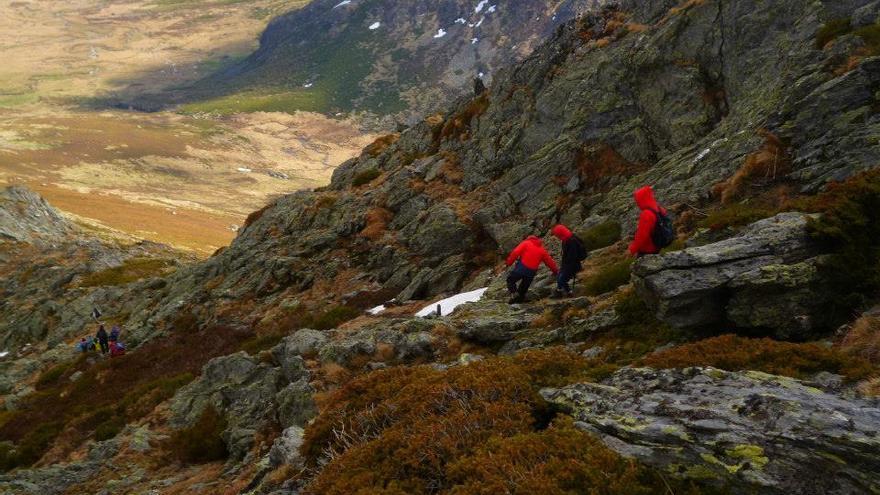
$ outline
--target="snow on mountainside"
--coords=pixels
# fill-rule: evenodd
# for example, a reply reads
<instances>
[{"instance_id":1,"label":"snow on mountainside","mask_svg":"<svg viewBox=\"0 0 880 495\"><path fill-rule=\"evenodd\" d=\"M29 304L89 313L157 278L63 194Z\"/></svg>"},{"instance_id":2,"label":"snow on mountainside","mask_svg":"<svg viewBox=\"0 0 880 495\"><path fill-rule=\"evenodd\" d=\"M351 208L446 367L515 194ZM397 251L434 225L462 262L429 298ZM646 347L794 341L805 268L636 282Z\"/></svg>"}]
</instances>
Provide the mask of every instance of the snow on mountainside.
<instances>
[{"instance_id":1,"label":"snow on mountainside","mask_svg":"<svg viewBox=\"0 0 880 495\"><path fill-rule=\"evenodd\" d=\"M421 0L403 3L386 0L317 0L302 9L286 14L272 21L262 36L259 50L245 60L210 77L195 88L208 100L200 104L208 110L213 105L225 105L232 99L249 102L257 99L266 107L317 111L332 113L364 110L383 115L413 116L439 110L453 97L470 88L474 77L481 76L489 83L497 70L521 60L561 24L602 4L605 0L565 0L561 2L544 0L479 0Z\"/></svg>"}]
</instances>

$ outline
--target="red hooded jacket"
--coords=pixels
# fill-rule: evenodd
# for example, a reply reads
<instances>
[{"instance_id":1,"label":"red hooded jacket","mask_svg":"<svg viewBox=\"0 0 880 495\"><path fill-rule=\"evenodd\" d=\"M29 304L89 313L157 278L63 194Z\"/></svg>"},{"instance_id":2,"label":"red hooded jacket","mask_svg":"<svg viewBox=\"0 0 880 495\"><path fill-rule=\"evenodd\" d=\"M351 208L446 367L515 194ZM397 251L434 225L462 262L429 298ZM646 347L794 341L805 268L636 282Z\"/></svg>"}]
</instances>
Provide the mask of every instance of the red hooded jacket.
<instances>
[{"instance_id":1,"label":"red hooded jacket","mask_svg":"<svg viewBox=\"0 0 880 495\"><path fill-rule=\"evenodd\" d=\"M656 210L666 215L666 210L659 206L654 196L654 192L650 186L645 186L635 191L634 196L635 202L641 210L637 229L635 234L635 238L629 246L629 252L635 256L641 254L657 254L659 251L654 244L652 238L652 233L657 221Z\"/></svg>"},{"instance_id":2,"label":"red hooded jacket","mask_svg":"<svg viewBox=\"0 0 880 495\"><path fill-rule=\"evenodd\" d=\"M530 236L517 246L508 256L506 262L508 266L512 265L518 258L527 269L536 270L540 267L542 260L554 274L558 273L558 268L555 262L543 246L541 239L535 236Z\"/></svg>"}]
</instances>

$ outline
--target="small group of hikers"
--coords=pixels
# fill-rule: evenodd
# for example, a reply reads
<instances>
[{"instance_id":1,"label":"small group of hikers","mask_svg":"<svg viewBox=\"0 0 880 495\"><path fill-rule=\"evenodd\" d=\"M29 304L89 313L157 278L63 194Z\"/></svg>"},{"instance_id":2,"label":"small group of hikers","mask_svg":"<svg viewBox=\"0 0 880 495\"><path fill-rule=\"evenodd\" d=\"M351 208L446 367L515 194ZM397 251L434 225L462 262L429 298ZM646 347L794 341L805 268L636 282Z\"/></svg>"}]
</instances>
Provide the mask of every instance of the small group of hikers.
<instances>
[{"instance_id":1,"label":"small group of hikers","mask_svg":"<svg viewBox=\"0 0 880 495\"><path fill-rule=\"evenodd\" d=\"M117 326L113 326L109 334L106 330L104 324L99 324L98 330L95 336L83 337L77 345L79 351L85 353L91 351L95 351L99 352L103 355L109 353L111 357L117 357L125 354L125 346L120 340L121 329Z\"/></svg>"},{"instance_id":2,"label":"small group of hikers","mask_svg":"<svg viewBox=\"0 0 880 495\"><path fill-rule=\"evenodd\" d=\"M556 277L557 286L552 297L556 298L573 296L570 283L582 269L582 262L587 258L588 253L582 241L565 226L560 224L553 227L550 232L562 242L562 253L561 266L558 266L543 245L542 240L536 236L530 236L517 246L509 255L506 261L507 266L515 265L507 278L507 285L511 298L509 302L513 304L524 302L528 291L542 262L551 270ZM630 255L638 257L659 253L661 249L671 244L675 236L667 211L658 204L649 185L635 191L634 200L641 211L634 239L629 246Z\"/></svg>"}]
</instances>

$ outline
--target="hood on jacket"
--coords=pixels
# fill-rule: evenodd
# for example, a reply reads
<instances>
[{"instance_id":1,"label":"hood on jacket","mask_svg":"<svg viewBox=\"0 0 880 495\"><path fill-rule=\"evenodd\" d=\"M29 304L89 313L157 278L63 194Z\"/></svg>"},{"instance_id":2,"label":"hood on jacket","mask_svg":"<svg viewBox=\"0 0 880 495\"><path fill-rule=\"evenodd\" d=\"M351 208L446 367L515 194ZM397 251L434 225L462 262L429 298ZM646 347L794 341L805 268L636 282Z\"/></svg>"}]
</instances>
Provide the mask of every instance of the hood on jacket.
<instances>
[{"instance_id":1,"label":"hood on jacket","mask_svg":"<svg viewBox=\"0 0 880 495\"><path fill-rule=\"evenodd\" d=\"M542 241L539 237L532 235L531 235L526 238L526 241L528 241L536 245L536 246L543 247L543 245Z\"/></svg>"},{"instance_id":2,"label":"hood on jacket","mask_svg":"<svg viewBox=\"0 0 880 495\"><path fill-rule=\"evenodd\" d=\"M573 234L566 226L560 224L553 227L551 231L552 234L563 242L571 238Z\"/></svg>"},{"instance_id":3,"label":"hood on jacket","mask_svg":"<svg viewBox=\"0 0 880 495\"><path fill-rule=\"evenodd\" d=\"M655 198L653 190L650 186L644 186L634 192L634 198L637 205L641 210L652 210L656 211L659 210L659 206Z\"/></svg>"}]
</instances>

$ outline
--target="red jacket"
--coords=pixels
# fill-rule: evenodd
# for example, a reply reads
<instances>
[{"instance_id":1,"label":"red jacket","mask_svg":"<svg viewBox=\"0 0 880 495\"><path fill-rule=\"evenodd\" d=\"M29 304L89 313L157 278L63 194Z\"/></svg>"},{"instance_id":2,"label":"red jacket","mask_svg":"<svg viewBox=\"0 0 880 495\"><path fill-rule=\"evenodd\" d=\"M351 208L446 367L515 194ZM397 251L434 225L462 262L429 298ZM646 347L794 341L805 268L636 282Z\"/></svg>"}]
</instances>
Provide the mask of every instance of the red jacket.
<instances>
[{"instance_id":1,"label":"red jacket","mask_svg":"<svg viewBox=\"0 0 880 495\"><path fill-rule=\"evenodd\" d=\"M530 236L517 246L509 255L506 262L508 266L512 265L518 258L526 268L533 270L538 270L542 260L546 265L554 274L558 273L558 268L555 262L543 246L541 239L535 236Z\"/></svg>"},{"instance_id":2,"label":"red jacket","mask_svg":"<svg viewBox=\"0 0 880 495\"><path fill-rule=\"evenodd\" d=\"M666 210L659 206L654 196L654 192L650 186L645 186L635 191L634 196L635 201L641 211L637 228L634 239L629 246L629 251L632 255L645 254L656 254L660 251L655 246L652 239L652 233L657 221L656 210L666 215Z\"/></svg>"}]
</instances>

